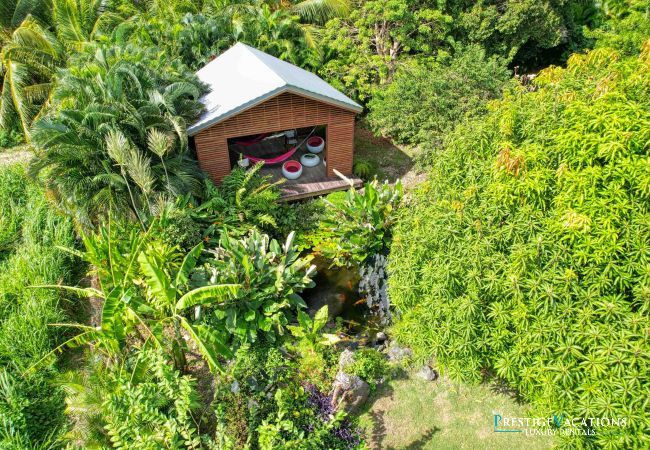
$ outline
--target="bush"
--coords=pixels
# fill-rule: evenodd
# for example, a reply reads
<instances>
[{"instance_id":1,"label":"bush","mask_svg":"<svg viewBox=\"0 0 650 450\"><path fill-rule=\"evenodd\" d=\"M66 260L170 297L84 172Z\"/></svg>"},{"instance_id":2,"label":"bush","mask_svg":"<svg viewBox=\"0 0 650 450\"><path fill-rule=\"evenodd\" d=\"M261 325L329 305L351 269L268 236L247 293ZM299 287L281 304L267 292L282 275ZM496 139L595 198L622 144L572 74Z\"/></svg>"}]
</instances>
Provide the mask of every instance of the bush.
<instances>
[{"instance_id":1,"label":"bush","mask_svg":"<svg viewBox=\"0 0 650 450\"><path fill-rule=\"evenodd\" d=\"M232 438L225 448L243 448L247 444L254 448L269 450L280 448L313 449L357 449L361 442L357 428L341 413L336 413L331 405L331 398L323 393L306 379L301 379L292 355L283 352L262 342L252 346L245 345L238 350L229 375L218 387L215 399L218 427Z\"/></svg>"},{"instance_id":2,"label":"bush","mask_svg":"<svg viewBox=\"0 0 650 450\"><path fill-rule=\"evenodd\" d=\"M301 232L314 228L321 211L316 201L290 205L280 201L280 191L277 183L271 183L269 176L260 176L259 172L263 165L259 163L248 170L236 168L224 179L219 187L215 187L210 181L205 183L204 202L192 212L192 218L204 226L204 236L216 243L221 230L226 230L233 236L246 235L253 227L277 239L284 240L291 231Z\"/></svg>"},{"instance_id":3,"label":"bush","mask_svg":"<svg viewBox=\"0 0 650 450\"><path fill-rule=\"evenodd\" d=\"M396 219L396 211L402 199L402 184L398 181L394 186L387 183L381 184L376 180L365 184L362 192L351 188L345 193L335 193L327 196L325 213L318 229L306 236L302 236L304 246L312 246L316 252L321 254L335 265L342 266L363 265L369 257L387 250L390 246L392 226Z\"/></svg>"},{"instance_id":4,"label":"bush","mask_svg":"<svg viewBox=\"0 0 650 450\"><path fill-rule=\"evenodd\" d=\"M102 407L106 430L112 446L119 448L140 449L162 448L205 449L196 429L197 418L193 417L193 411L199 406L194 381L188 375L183 375L174 369L161 352L140 350L125 371L116 371L113 377L114 385Z\"/></svg>"},{"instance_id":5,"label":"bush","mask_svg":"<svg viewBox=\"0 0 650 450\"><path fill-rule=\"evenodd\" d=\"M0 150L7 148L11 148L16 146L24 142L22 134L15 130L9 129L10 130L4 129L0 129Z\"/></svg>"},{"instance_id":6,"label":"bush","mask_svg":"<svg viewBox=\"0 0 650 450\"><path fill-rule=\"evenodd\" d=\"M500 97L502 89L510 76L503 59L493 56L489 58L479 45L471 45L458 51L453 57L438 63L425 62L412 65L406 65L398 71L393 82L389 85L377 90L369 104L370 112L368 116L369 124L375 132L388 136L400 143L415 144L439 145L443 135L466 117L478 116L486 112L488 101Z\"/></svg>"},{"instance_id":7,"label":"bush","mask_svg":"<svg viewBox=\"0 0 650 450\"><path fill-rule=\"evenodd\" d=\"M624 58L609 48L571 57L566 69L550 68L539 73L536 93L515 89L493 107L487 117L458 127L433 165L430 178L406 208L396 228L389 265L389 295L402 316L395 328L395 337L409 343L422 359L434 354L440 364L454 376L474 381L491 372L506 380L543 415L564 414L568 417L628 417L628 425L620 435L603 430L585 439L601 447L646 448L649 440L644 432L650 422L646 401L650 385L647 331L649 326L650 284L648 273L650 230L650 176L648 160L650 145L650 61L647 49L641 56Z\"/></svg>"},{"instance_id":8,"label":"bush","mask_svg":"<svg viewBox=\"0 0 650 450\"><path fill-rule=\"evenodd\" d=\"M282 247L276 240L272 240L266 235L253 231L249 236L238 240L223 233L220 240L220 247L212 252L214 257L206 263L202 269L195 274L194 280L203 285L204 280L226 284L240 285L242 289L235 302L226 302L214 307L206 307L205 321L216 329L223 329L233 336L236 345L242 342L255 342L261 335L274 342L286 333L285 328L299 310L307 306L299 295L303 290L314 286L312 279L316 268L310 264L308 259L300 257L293 243L293 236L289 236Z\"/></svg>"},{"instance_id":9,"label":"bush","mask_svg":"<svg viewBox=\"0 0 650 450\"><path fill-rule=\"evenodd\" d=\"M370 386L373 391L384 377L388 374L389 366L384 355L375 349L369 348L364 348L354 352L354 360L346 371L350 373L358 376L367 382Z\"/></svg>"}]
</instances>

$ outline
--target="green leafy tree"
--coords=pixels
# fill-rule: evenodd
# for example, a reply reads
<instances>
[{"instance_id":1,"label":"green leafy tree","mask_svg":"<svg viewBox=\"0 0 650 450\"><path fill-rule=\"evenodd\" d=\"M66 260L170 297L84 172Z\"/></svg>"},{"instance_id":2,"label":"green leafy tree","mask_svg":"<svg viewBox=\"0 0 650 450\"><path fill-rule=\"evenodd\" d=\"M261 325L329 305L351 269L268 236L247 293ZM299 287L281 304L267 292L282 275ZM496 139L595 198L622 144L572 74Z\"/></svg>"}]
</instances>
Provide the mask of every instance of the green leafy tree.
<instances>
[{"instance_id":1,"label":"green leafy tree","mask_svg":"<svg viewBox=\"0 0 650 450\"><path fill-rule=\"evenodd\" d=\"M420 357L434 357L453 376L476 381L491 373L509 382L542 416L562 413L570 417L626 417L627 427L602 429L585 438L568 436L562 445L590 445L606 448L640 448L648 446L648 366L649 286L648 282L650 179L647 162L650 143L649 55L647 45L639 56L625 57L609 48L571 56L566 69L553 67L540 72L533 92L519 87L494 104L488 116L457 127L433 163L430 178L403 212L394 236L389 265L389 295L402 316L394 330L396 337L409 343Z\"/></svg>"},{"instance_id":2,"label":"green leafy tree","mask_svg":"<svg viewBox=\"0 0 650 450\"><path fill-rule=\"evenodd\" d=\"M66 65L68 56L99 37L119 21L119 17L105 10L103 0L53 0L49 2L31 2L27 0L19 2L7 1L8 11L0 10L1 21L8 27L17 23L17 19L22 18L19 26L9 34L9 28L5 28L0 58L0 126L9 127L17 123L26 140L30 140L30 127L45 111L53 86L56 70ZM15 12L10 14L12 4Z\"/></svg>"},{"instance_id":3,"label":"green leafy tree","mask_svg":"<svg viewBox=\"0 0 650 450\"><path fill-rule=\"evenodd\" d=\"M431 54L443 44L451 24L451 17L419 0L373 0L358 3L346 19L336 19L328 22L324 32L324 43L327 62L320 71L326 78L355 97L363 101L367 100L374 85L390 82L403 56L417 54Z\"/></svg>"},{"instance_id":4,"label":"green leafy tree","mask_svg":"<svg viewBox=\"0 0 650 450\"><path fill-rule=\"evenodd\" d=\"M393 82L387 86L376 91L368 106L370 110L368 121L375 131L391 138L397 142L428 146L439 146L446 132L450 131L460 122L466 118L486 113L488 101L501 97L501 92L510 76L502 57L487 57L485 51L476 44L459 50L453 56L438 63L423 63L412 65L403 65L398 71Z\"/></svg>"},{"instance_id":5,"label":"green leafy tree","mask_svg":"<svg viewBox=\"0 0 650 450\"><path fill-rule=\"evenodd\" d=\"M626 55L635 55L639 53L650 34L650 0L618 0L604 2L603 9L604 21L588 32L588 36L596 39L596 46L603 48L616 48Z\"/></svg>"}]
</instances>

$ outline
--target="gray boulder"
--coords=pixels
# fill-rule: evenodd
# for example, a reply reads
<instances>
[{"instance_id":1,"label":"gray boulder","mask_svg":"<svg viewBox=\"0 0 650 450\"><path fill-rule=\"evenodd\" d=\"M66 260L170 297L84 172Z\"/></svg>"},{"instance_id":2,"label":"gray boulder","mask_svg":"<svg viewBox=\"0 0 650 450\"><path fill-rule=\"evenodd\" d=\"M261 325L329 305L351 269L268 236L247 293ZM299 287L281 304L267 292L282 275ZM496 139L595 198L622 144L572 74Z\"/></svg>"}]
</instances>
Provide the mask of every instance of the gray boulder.
<instances>
[{"instance_id":1,"label":"gray boulder","mask_svg":"<svg viewBox=\"0 0 650 450\"><path fill-rule=\"evenodd\" d=\"M353 413L358 412L368 399L370 392L370 387L367 382L355 375L347 374L343 372L339 372L336 377L333 384L331 406L338 410L343 410L348 413Z\"/></svg>"},{"instance_id":2,"label":"gray boulder","mask_svg":"<svg viewBox=\"0 0 650 450\"><path fill-rule=\"evenodd\" d=\"M438 375L437 371L433 370L429 365L424 365L416 374L417 377L422 379L426 381L433 381L437 379L439 375Z\"/></svg>"},{"instance_id":3,"label":"gray boulder","mask_svg":"<svg viewBox=\"0 0 650 450\"><path fill-rule=\"evenodd\" d=\"M392 363L400 363L404 362L408 358L412 357L413 353L411 349L406 347L402 347L398 345L396 341L392 341L389 346L387 352L388 359Z\"/></svg>"}]
</instances>

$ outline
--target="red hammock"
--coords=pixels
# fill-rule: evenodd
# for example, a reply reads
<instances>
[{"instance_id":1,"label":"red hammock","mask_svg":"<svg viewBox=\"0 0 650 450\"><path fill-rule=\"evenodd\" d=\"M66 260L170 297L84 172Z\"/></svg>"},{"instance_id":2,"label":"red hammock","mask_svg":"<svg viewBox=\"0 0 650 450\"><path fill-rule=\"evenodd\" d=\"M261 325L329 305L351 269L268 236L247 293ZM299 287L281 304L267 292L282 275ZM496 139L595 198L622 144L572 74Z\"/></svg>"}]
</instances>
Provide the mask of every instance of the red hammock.
<instances>
[{"instance_id":1,"label":"red hammock","mask_svg":"<svg viewBox=\"0 0 650 450\"><path fill-rule=\"evenodd\" d=\"M299 144L288 151L276 157L270 158L262 158L250 156L239 152L243 157L248 159L254 163L261 162L270 165L282 163L292 157L299 147L303 145L312 135L316 129L315 127L304 140ZM257 142L261 141L265 136L269 136L266 134L264 135L260 135L252 139ZM249 145L256 143L248 140L244 142L251 142Z\"/></svg>"}]
</instances>

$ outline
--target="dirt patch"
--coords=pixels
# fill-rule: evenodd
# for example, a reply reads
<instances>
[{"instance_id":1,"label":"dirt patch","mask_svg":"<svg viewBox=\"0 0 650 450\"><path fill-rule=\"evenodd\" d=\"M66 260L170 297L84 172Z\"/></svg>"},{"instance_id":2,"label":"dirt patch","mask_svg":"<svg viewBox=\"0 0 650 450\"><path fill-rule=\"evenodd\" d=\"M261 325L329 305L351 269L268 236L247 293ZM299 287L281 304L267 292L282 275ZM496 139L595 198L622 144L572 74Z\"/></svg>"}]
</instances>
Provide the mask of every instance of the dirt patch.
<instances>
[{"instance_id":1,"label":"dirt patch","mask_svg":"<svg viewBox=\"0 0 650 450\"><path fill-rule=\"evenodd\" d=\"M369 162L373 168L373 174L381 180L387 180L392 183L401 178L403 185L407 187L420 183L426 176L416 168L414 160L419 151L417 148L412 148L395 144L388 139L375 135L362 120L357 125L355 132L355 161L363 160Z\"/></svg>"},{"instance_id":2,"label":"dirt patch","mask_svg":"<svg viewBox=\"0 0 650 450\"><path fill-rule=\"evenodd\" d=\"M5 166L14 164L19 163L27 163L33 157L33 153L29 150L25 149L26 148L21 146L19 150L10 150L0 151L0 166Z\"/></svg>"}]
</instances>

